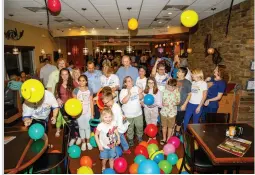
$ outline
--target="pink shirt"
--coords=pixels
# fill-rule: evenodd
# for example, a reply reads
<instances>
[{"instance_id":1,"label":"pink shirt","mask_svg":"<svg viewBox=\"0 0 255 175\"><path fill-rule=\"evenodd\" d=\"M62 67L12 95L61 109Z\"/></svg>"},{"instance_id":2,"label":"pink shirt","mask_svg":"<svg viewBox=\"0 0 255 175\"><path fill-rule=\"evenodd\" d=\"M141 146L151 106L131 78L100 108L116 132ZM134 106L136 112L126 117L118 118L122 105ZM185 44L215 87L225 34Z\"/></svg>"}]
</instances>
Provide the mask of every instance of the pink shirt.
<instances>
[{"instance_id":1,"label":"pink shirt","mask_svg":"<svg viewBox=\"0 0 255 175\"><path fill-rule=\"evenodd\" d=\"M72 98L72 93L69 92L69 94L66 88L62 85L60 87L60 98L63 102L64 104L68 99Z\"/></svg>"}]
</instances>

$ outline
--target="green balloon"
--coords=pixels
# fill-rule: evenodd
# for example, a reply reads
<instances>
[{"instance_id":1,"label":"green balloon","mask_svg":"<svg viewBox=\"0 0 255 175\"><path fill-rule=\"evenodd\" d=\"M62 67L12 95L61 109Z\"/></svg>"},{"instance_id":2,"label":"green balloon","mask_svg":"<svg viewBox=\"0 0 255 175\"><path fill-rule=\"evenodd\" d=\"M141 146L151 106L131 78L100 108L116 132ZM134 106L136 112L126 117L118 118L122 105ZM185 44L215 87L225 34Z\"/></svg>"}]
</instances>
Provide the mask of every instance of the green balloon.
<instances>
[{"instance_id":1,"label":"green balloon","mask_svg":"<svg viewBox=\"0 0 255 175\"><path fill-rule=\"evenodd\" d=\"M158 146L155 144L149 144L147 148L148 152L149 156L150 155L159 150Z\"/></svg>"},{"instance_id":2,"label":"green balloon","mask_svg":"<svg viewBox=\"0 0 255 175\"><path fill-rule=\"evenodd\" d=\"M31 139L36 140L41 139L43 136L45 132L45 131L44 127L40 124L38 123L36 123L34 124L29 127L28 133Z\"/></svg>"},{"instance_id":3,"label":"green balloon","mask_svg":"<svg viewBox=\"0 0 255 175\"><path fill-rule=\"evenodd\" d=\"M69 147L68 150L69 156L72 158L79 158L81 154L81 150L79 146L75 145L73 145Z\"/></svg>"},{"instance_id":4,"label":"green balloon","mask_svg":"<svg viewBox=\"0 0 255 175\"><path fill-rule=\"evenodd\" d=\"M97 144L94 136L90 137L90 141L89 139L91 146L92 144L92 147L96 148L97 146Z\"/></svg>"},{"instance_id":5,"label":"green balloon","mask_svg":"<svg viewBox=\"0 0 255 175\"><path fill-rule=\"evenodd\" d=\"M158 165L161 170L164 171L165 174L167 174L171 173L172 169L172 165L166 160L161 160L163 161L160 161Z\"/></svg>"},{"instance_id":6,"label":"green balloon","mask_svg":"<svg viewBox=\"0 0 255 175\"><path fill-rule=\"evenodd\" d=\"M44 140L42 139L38 139L40 140L33 141L32 145L31 143L31 148L32 152L37 153L39 153L42 149L44 146Z\"/></svg>"}]
</instances>

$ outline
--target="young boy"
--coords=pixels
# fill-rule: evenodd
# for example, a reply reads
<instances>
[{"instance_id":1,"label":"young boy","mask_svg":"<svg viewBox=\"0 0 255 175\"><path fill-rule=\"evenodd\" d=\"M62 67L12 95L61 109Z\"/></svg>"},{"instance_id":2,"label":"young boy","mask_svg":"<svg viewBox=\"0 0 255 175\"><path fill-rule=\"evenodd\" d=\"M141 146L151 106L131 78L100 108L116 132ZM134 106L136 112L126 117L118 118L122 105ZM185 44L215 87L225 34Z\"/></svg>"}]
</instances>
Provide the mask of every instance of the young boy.
<instances>
[{"instance_id":1,"label":"young boy","mask_svg":"<svg viewBox=\"0 0 255 175\"><path fill-rule=\"evenodd\" d=\"M166 88L163 92L163 99L162 97L163 106L160 112L161 116L163 138L160 142L161 145L164 145L167 141L172 135L173 128L175 124L175 118L177 114L177 106L180 102L180 93L177 88L177 80L175 79L170 79L167 83ZM168 134L167 132L168 130Z\"/></svg>"},{"instance_id":2,"label":"young boy","mask_svg":"<svg viewBox=\"0 0 255 175\"><path fill-rule=\"evenodd\" d=\"M121 146L122 146L124 151L122 152L125 154L129 154L132 152L129 150L129 146L124 135L125 132L127 131L129 123L125 118L125 117L122 112L121 108L118 103L114 102L114 98L112 93L110 92L105 92L102 97L102 100L105 106L111 108L112 111L114 116L114 119L113 119L116 124L120 136L120 140Z\"/></svg>"}]
</instances>

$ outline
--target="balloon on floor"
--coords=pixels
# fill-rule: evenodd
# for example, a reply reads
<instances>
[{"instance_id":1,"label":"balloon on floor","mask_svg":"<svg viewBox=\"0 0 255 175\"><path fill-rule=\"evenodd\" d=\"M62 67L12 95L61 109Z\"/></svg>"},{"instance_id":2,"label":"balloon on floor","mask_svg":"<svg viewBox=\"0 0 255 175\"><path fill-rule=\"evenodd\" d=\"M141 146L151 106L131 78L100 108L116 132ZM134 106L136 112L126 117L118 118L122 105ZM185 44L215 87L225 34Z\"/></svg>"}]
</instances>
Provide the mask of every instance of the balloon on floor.
<instances>
[{"instance_id":1,"label":"balloon on floor","mask_svg":"<svg viewBox=\"0 0 255 175\"><path fill-rule=\"evenodd\" d=\"M45 132L45 128L40 124L38 123L36 123L34 124L29 127L28 134L31 139L36 140L41 139L43 136Z\"/></svg>"},{"instance_id":2,"label":"balloon on floor","mask_svg":"<svg viewBox=\"0 0 255 175\"><path fill-rule=\"evenodd\" d=\"M181 17L181 23L186 27L192 27L196 25L199 19L198 14L193 10L184 10L186 11L182 12L180 19Z\"/></svg>"},{"instance_id":3,"label":"balloon on floor","mask_svg":"<svg viewBox=\"0 0 255 175\"><path fill-rule=\"evenodd\" d=\"M158 163L163 160L164 160L164 153L162 149L161 151L157 151L150 155L150 159L156 162L157 163Z\"/></svg>"},{"instance_id":4,"label":"balloon on floor","mask_svg":"<svg viewBox=\"0 0 255 175\"><path fill-rule=\"evenodd\" d=\"M145 129L144 132L146 134L150 137L152 138L156 137L158 130L157 126L154 124L148 124Z\"/></svg>"},{"instance_id":5,"label":"balloon on floor","mask_svg":"<svg viewBox=\"0 0 255 175\"><path fill-rule=\"evenodd\" d=\"M161 160L158 165L160 169L164 171L165 174L167 174L171 173L172 169L172 165L166 160Z\"/></svg>"},{"instance_id":6,"label":"balloon on floor","mask_svg":"<svg viewBox=\"0 0 255 175\"><path fill-rule=\"evenodd\" d=\"M80 166L87 166L91 168L92 168L92 159L88 156L82 156L80 160Z\"/></svg>"},{"instance_id":7,"label":"balloon on floor","mask_svg":"<svg viewBox=\"0 0 255 175\"><path fill-rule=\"evenodd\" d=\"M148 146L150 144L154 144L158 145L158 141L155 139L150 139L148 142Z\"/></svg>"},{"instance_id":8,"label":"balloon on floor","mask_svg":"<svg viewBox=\"0 0 255 175\"><path fill-rule=\"evenodd\" d=\"M81 150L79 146L75 145L73 145L69 147L68 150L69 156L72 158L79 158L81 154Z\"/></svg>"},{"instance_id":9,"label":"balloon on floor","mask_svg":"<svg viewBox=\"0 0 255 175\"><path fill-rule=\"evenodd\" d=\"M137 145L135 149L135 154L136 156L140 154L146 156L144 157L149 158L149 154L148 153L147 148L141 145Z\"/></svg>"},{"instance_id":10,"label":"balloon on floor","mask_svg":"<svg viewBox=\"0 0 255 175\"><path fill-rule=\"evenodd\" d=\"M138 170L138 174L160 174L160 168L159 168L157 163L151 160L146 160L144 161L139 165Z\"/></svg>"},{"instance_id":11,"label":"balloon on floor","mask_svg":"<svg viewBox=\"0 0 255 175\"><path fill-rule=\"evenodd\" d=\"M82 106L81 102L78 99L72 98L68 100L67 100L64 106L64 108L67 114L75 118L77 118L82 111Z\"/></svg>"},{"instance_id":12,"label":"balloon on floor","mask_svg":"<svg viewBox=\"0 0 255 175\"><path fill-rule=\"evenodd\" d=\"M150 157L154 152L155 152L159 150L158 146L155 144L149 144L147 148L147 150Z\"/></svg>"},{"instance_id":13,"label":"balloon on floor","mask_svg":"<svg viewBox=\"0 0 255 175\"><path fill-rule=\"evenodd\" d=\"M167 155L175 152L175 147L171 144L167 143L169 144L166 144L163 148L164 154Z\"/></svg>"},{"instance_id":14,"label":"balloon on floor","mask_svg":"<svg viewBox=\"0 0 255 175\"><path fill-rule=\"evenodd\" d=\"M171 165L175 165L176 164L178 160L178 156L174 153L170 153L172 154L168 154L167 159L167 160Z\"/></svg>"},{"instance_id":15,"label":"balloon on floor","mask_svg":"<svg viewBox=\"0 0 255 175\"><path fill-rule=\"evenodd\" d=\"M77 171L77 174L93 174L93 170L89 167L85 166L80 167Z\"/></svg>"},{"instance_id":16,"label":"balloon on floor","mask_svg":"<svg viewBox=\"0 0 255 175\"><path fill-rule=\"evenodd\" d=\"M131 164L131 166L129 168L129 173L132 174L138 174L138 169L139 165L136 163L135 163Z\"/></svg>"},{"instance_id":17,"label":"balloon on floor","mask_svg":"<svg viewBox=\"0 0 255 175\"><path fill-rule=\"evenodd\" d=\"M177 162L176 166L178 170L180 170L183 159L184 158L180 158ZM186 166L188 170L190 170L190 166L186 163ZM183 167L182 171L185 171L185 168Z\"/></svg>"},{"instance_id":18,"label":"balloon on floor","mask_svg":"<svg viewBox=\"0 0 255 175\"><path fill-rule=\"evenodd\" d=\"M38 102L43 98L45 89L42 83L39 81L35 79L29 79L24 82L21 87L21 94L24 99L31 103L36 103Z\"/></svg>"},{"instance_id":19,"label":"balloon on floor","mask_svg":"<svg viewBox=\"0 0 255 175\"><path fill-rule=\"evenodd\" d=\"M138 144L141 145L147 148L148 147L148 143L145 141L143 141Z\"/></svg>"},{"instance_id":20,"label":"balloon on floor","mask_svg":"<svg viewBox=\"0 0 255 175\"><path fill-rule=\"evenodd\" d=\"M117 173L124 173L126 171L127 167L127 161L122 157L120 157L114 160L114 168Z\"/></svg>"},{"instance_id":21,"label":"balloon on floor","mask_svg":"<svg viewBox=\"0 0 255 175\"><path fill-rule=\"evenodd\" d=\"M95 136L91 136L93 137L90 137L89 141L92 147L96 148L97 146L96 139L95 141Z\"/></svg>"},{"instance_id":22,"label":"balloon on floor","mask_svg":"<svg viewBox=\"0 0 255 175\"><path fill-rule=\"evenodd\" d=\"M173 144L176 149L179 147L180 143L180 139L178 137L174 136L173 136L169 138L167 142L168 143L172 144L172 146Z\"/></svg>"},{"instance_id":23,"label":"balloon on floor","mask_svg":"<svg viewBox=\"0 0 255 175\"><path fill-rule=\"evenodd\" d=\"M102 173L105 174L116 174L116 172L111 168L107 168L105 169L104 169Z\"/></svg>"},{"instance_id":24,"label":"balloon on floor","mask_svg":"<svg viewBox=\"0 0 255 175\"><path fill-rule=\"evenodd\" d=\"M140 154L136 156L134 160L135 163L138 164L139 164L145 160L147 160L145 156Z\"/></svg>"}]
</instances>

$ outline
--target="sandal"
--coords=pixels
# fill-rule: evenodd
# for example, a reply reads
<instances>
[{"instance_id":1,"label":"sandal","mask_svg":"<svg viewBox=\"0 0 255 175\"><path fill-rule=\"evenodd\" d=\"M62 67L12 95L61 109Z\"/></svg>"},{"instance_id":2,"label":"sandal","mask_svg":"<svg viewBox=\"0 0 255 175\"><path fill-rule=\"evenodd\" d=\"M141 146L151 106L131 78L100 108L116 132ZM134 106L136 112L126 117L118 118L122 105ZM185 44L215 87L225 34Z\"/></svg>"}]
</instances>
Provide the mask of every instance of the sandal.
<instances>
[{"instance_id":1,"label":"sandal","mask_svg":"<svg viewBox=\"0 0 255 175\"><path fill-rule=\"evenodd\" d=\"M166 143L166 141L162 140L160 141L160 145L165 145Z\"/></svg>"},{"instance_id":2,"label":"sandal","mask_svg":"<svg viewBox=\"0 0 255 175\"><path fill-rule=\"evenodd\" d=\"M60 134L61 130L57 130L55 134L55 137L60 137Z\"/></svg>"},{"instance_id":3,"label":"sandal","mask_svg":"<svg viewBox=\"0 0 255 175\"><path fill-rule=\"evenodd\" d=\"M102 173L104 173L105 168L102 168Z\"/></svg>"}]
</instances>

